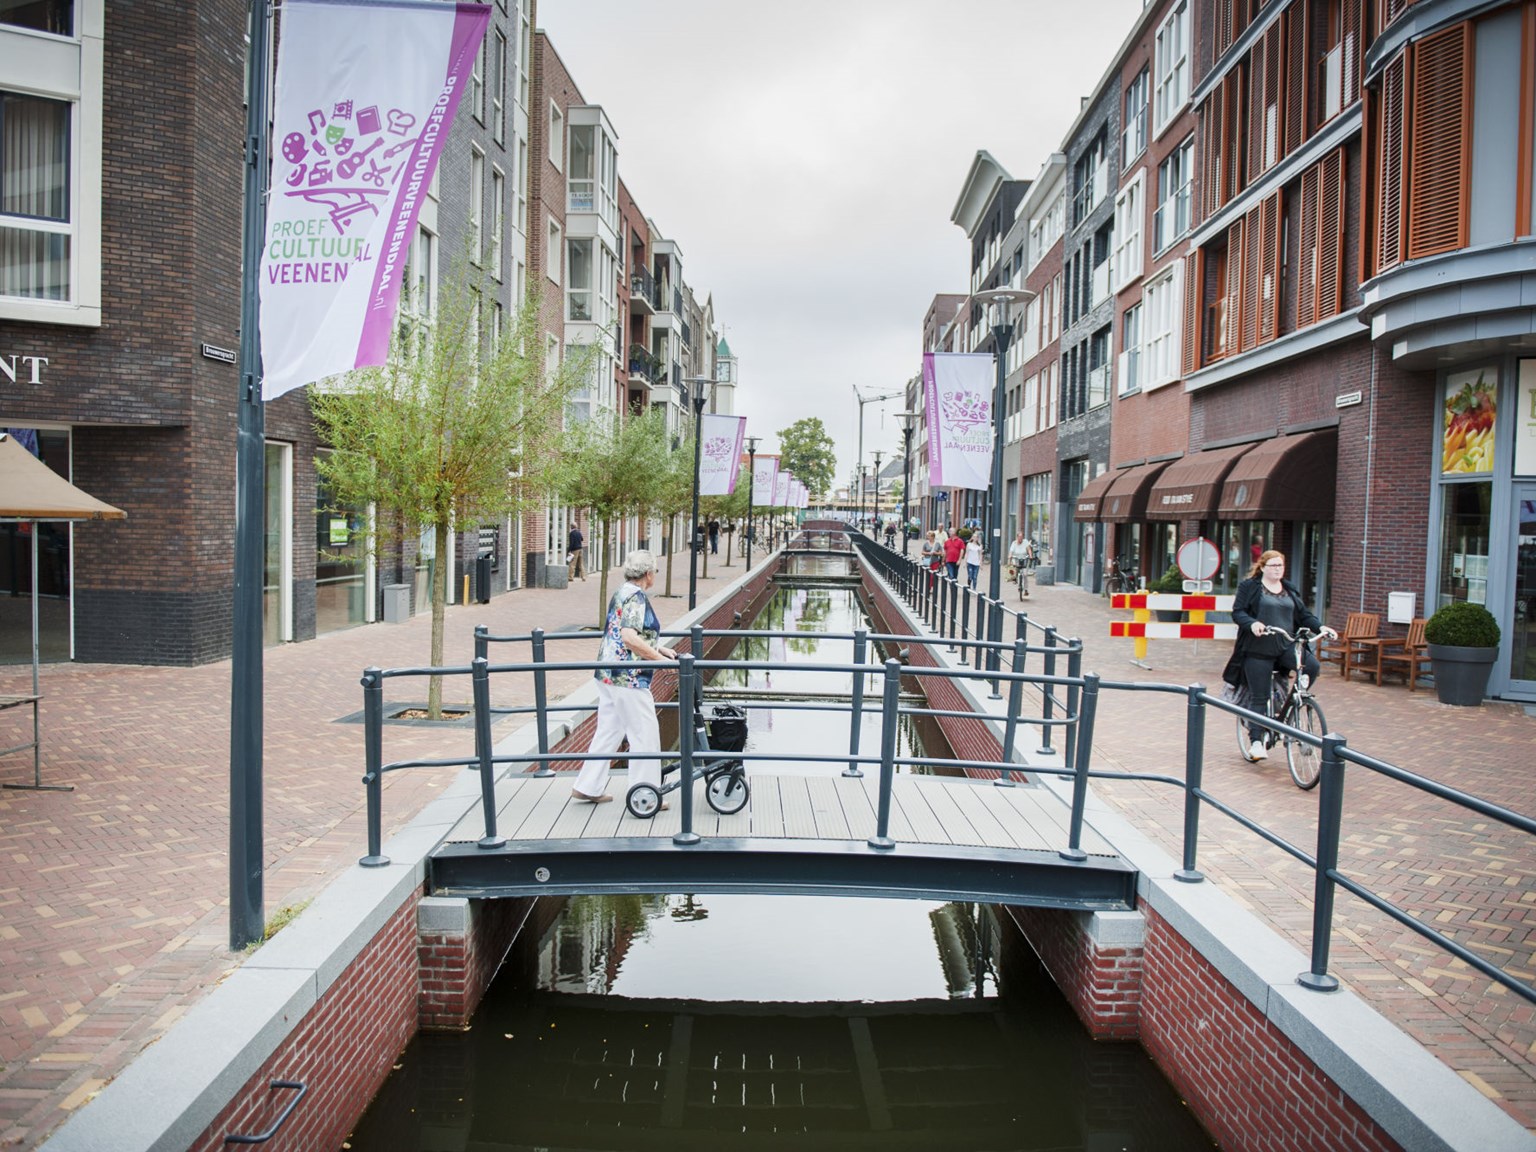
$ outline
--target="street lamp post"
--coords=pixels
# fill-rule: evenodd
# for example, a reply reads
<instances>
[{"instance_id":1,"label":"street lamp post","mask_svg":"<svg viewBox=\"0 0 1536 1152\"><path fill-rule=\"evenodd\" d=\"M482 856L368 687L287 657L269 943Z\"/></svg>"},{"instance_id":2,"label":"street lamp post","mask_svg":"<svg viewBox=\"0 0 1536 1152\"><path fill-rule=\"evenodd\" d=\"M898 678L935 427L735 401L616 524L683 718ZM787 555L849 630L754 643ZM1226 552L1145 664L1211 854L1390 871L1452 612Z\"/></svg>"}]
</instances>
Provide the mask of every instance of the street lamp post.
<instances>
[{"instance_id":1,"label":"street lamp post","mask_svg":"<svg viewBox=\"0 0 1536 1152\"><path fill-rule=\"evenodd\" d=\"M749 496L747 530L746 567L750 572L752 561L754 526L755 468L755 455L759 439L754 435L746 438L749 461Z\"/></svg>"},{"instance_id":2,"label":"street lamp post","mask_svg":"<svg viewBox=\"0 0 1536 1152\"><path fill-rule=\"evenodd\" d=\"M903 480L900 529L902 537L902 553L904 558L909 555L909 511L908 507L911 469L911 444L915 421L919 413L906 411L897 414L902 423L904 442Z\"/></svg>"},{"instance_id":3,"label":"street lamp post","mask_svg":"<svg viewBox=\"0 0 1536 1152\"><path fill-rule=\"evenodd\" d=\"M873 453L874 462L872 501L873 507L869 528L872 536L878 539L879 533L879 483L880 477L881 451L877 450Z\"/></svg>"},{"instance_id":4,"label":"street lamp post","mask_svg":"<svg viewBox=\"0 0 1536 1152\"><path fill-rule=\"evenodd\" d=\"M996 368L992 412L994 431L993 457L990 483L989 528L991 537L989 587L989 597L995 603L1000 600L1002 568L1004 555L1002 477L1005 434L1004 404L1007 369L1006 358L1013 331L1011 308L1032 299L1037 294L1022 289L996 288L974 294L973 299L995 308L993 330ZM987 665L989 672L999 669L999 650L995 645L1001 641L1001 614L994 611L988 613L988 639L994 645L988 648Z\"/></svg>"},{"instance_id":5,"label":"street lamp post","mask_svg":"<svg viewBox=\"0 0 1536 1152\"><path fill-rule=\"evenodd\" d=\"M692 502L692 518L689 526L690 542L690 565L688 606L690 610L696 608L699 553L698 527L699 521L701 454L702 440L702 414L707 400L706 385L714 383L710 377L692 377L687 381L693 386L694 392L692 400L695 416L695 445L693 469Z\"/></svg>"}]
</instances>

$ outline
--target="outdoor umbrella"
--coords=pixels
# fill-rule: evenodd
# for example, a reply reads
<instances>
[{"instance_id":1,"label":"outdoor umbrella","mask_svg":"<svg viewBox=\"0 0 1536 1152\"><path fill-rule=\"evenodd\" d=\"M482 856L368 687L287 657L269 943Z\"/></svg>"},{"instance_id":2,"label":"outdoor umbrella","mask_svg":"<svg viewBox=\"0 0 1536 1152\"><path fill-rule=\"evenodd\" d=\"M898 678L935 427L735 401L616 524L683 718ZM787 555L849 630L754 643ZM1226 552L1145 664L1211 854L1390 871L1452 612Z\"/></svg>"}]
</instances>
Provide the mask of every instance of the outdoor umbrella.
<instances>
[{"instance_id":1,"label":"outdoor umbrella","mask_svg":"<svg viewBox=\"0 0 1536 1152\"><path fill-rule=\"evenodd\" d=\"M76 488L7 434L0 432L0 521L32 523L31 584L32 690L30 696L0 695L0 708L30 705L32 709L33 735L32 742L0 750L0 756L31 747L34 754L34 781L32 785L5 784L7 788L44 788L40 781L39 686L40 643L39 636L37 522L100 519L125 519L126 513Z\"/></svg>"}]
</instances>

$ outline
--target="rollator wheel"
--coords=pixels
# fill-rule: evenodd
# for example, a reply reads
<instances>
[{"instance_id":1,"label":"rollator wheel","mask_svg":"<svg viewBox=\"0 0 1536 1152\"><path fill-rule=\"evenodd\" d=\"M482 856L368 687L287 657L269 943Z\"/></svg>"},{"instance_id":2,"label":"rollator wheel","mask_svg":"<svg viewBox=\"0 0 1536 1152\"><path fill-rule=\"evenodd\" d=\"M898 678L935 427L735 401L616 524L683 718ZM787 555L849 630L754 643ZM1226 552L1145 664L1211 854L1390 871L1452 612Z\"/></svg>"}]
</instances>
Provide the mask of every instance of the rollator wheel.
<instances>
[{"instance_id":1,"label":"rollator wheel","mask_svg":"<svg viewBox=\"0 0 1536 1152\"><path fill-rule=\"evenodd\" d=\"M630 788L626 795L626 807L633 816L643 819L652 818L660 808L660 792L655 786L645 783L637 783Z\"/></svg>"},{"instance_id":2,"label":"rollator wheel","mask_svg":"<svg viewBox=\"0 0 1536 1152\"><path fill-rule=\"evenodd\" d=\"M706 797L709 804L720 815L731 815L741 810L749 799L749 790L744 774L733 771L728 771L715 776L709 781L706 792Z\"/></svg>"}]
</instances>

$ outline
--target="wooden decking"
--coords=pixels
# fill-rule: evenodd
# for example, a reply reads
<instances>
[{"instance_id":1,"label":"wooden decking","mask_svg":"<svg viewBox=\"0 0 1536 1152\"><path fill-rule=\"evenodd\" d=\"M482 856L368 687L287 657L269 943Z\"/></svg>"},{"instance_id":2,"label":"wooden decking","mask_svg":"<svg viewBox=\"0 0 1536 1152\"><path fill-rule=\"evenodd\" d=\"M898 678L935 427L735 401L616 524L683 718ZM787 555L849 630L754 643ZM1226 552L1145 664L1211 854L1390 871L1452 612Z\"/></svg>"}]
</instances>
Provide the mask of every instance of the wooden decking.
<instances>
[{"instance_id":1,"label":"wooden decking","mask_svg":"<svg viewBox=\"0 0 1536 1152\"><path fill-rule=\"evenodd\" d=\"M893 786L889 835L898 843L1054 852L1066 847L1068 810L1050 794L1032 786L998 787L988 781L921 775L898 775ZM702 783L696 783L692 828L701 836L770 840L865 841L876 833L878 776L752 774L750 803L739 813L721 817L705 803ZM564 773L551 777L514 776L497 784L497 834L511 841L559 841L628 838L669 838L681 830L680 791L665 795L669 808L648 821L632 817L623 806L628 777L618 772L610 780L611 803L595 805L573 799L570 788L575 774ZM449 832L447 843L472 843L486 834L479 806ZM1084 829L1082 849L1091 855L1114 857L1114 850L1091 830Z\"/></svg>"}]
</instances>

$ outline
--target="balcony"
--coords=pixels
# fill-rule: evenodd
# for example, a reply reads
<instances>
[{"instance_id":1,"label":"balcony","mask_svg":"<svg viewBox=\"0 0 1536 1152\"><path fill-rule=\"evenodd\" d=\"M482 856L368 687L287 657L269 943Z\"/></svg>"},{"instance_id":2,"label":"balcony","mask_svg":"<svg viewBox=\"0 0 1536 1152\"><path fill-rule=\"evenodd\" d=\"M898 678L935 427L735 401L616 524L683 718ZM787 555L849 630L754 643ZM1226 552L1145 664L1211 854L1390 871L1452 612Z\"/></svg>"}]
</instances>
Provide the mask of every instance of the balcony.
<instances>
[{"instance_id":1,"label":"balcony","mask_svg":"<svg viewBox=\"0 0 1536 1152\"><path fill-rule=\"evenodd\" d=\"M659 294L655 280L649 270L642 267L632 273L630 281L630 291L631 311L653 313L659 310Z\"/></svg>"},{"instance_id":2,"label":"balcony","mask_svg":"<svg viewBox=\"0 0 1536 1152\"><path fill-rule=\"evenodd\" d=\"M691 327L687 321L683 320L681 325L682 329L682 341L684 346L688 348L692 348L691 331Z\"/></svg>"}]
</instances>

